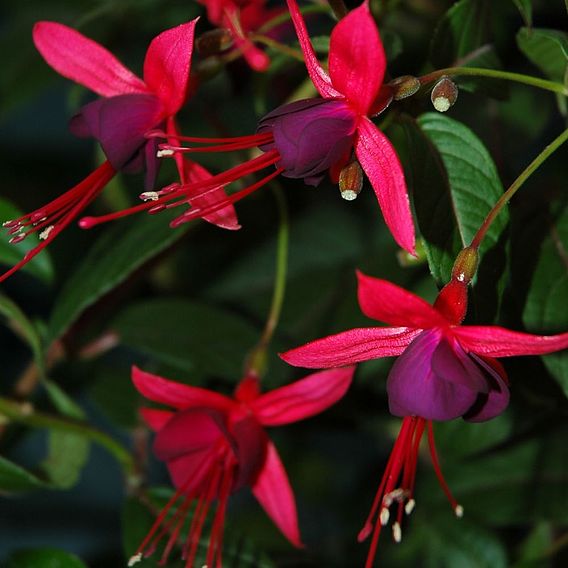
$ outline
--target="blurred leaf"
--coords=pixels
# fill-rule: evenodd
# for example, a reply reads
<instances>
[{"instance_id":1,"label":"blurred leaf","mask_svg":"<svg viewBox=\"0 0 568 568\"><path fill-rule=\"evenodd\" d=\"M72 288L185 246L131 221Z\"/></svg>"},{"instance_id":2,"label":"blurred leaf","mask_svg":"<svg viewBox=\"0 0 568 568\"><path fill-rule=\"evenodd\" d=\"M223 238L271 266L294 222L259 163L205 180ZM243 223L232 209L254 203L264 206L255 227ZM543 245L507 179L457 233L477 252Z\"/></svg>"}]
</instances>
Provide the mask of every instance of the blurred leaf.
<instances>
[{"instance_id":1,"label":"blurred leaf","mask_svg":"<svg viewBox=\"0 0 568 568\"><path fill-rule=\"evenodd\" d=\"M187 225L180 229L171 229L168 224L179 211L149 215L143 214L118 222L106 230L102 236L97 240L63 288L53 311L49 326L48 336L50 340L55 340L66 332L69 327L81 314L85 309L93 304L101 297L124 281L128 276L150 259L182 237L191 225Z\"/></svg>"},{"instance_id":2,"label":"blurred leaf","mask_svg":"<svg viewBox=\"0 0 568 568\"><path fill-rule=\"evenodd\" d=\"M0 234L0 264L5 264L10 268L22 259L26 253L35 247L40 242L36 234L28 235L21 243L11 244L8 242L13 235L9 235L7 230L3 228ZM49 283L53 280L54 272L50 257L48 252L44 250L23 267L22 270L30 273L44 282ZM0 197L0 224L6 221L19 218L22 214L12 203L5 199Z\"/></svg>"},{"instance_id":3,"label":"blurred leaf","mask_svg":"<svg viewBox=\"0 0 568 568\"><path fill-rule=\"evenodd\" d=\"M501 542L489 531L466 519L457 519L450 514L444 515L439 514L435 516L429 516L426 522L421 523L420 529L423 534L423 545L422 554L425 558L425 566L435 568L504 568L508 566L505 550ZM417 524L421 519L417 517Z\"/></svg>"},{"instance_id":4,"label":"blurred leaf","mask_svg":"<svg viewBox=\"0 0 568 568\"><path fill-rule=\"evenodd\" d=\"M514 563L514 568L543 568L550 566L550 562L546 562L543 557L548 553L553 543L553 528L550 523L542 521L537 524L522 544L519 556L518 561Z\"/></svg>"},{"instance_id":5,"label":"blurred leaf","mask_svg":"<svg viewBox=\"0 0 568 568\"><path fill-rule=\"evenodd\" d=\"M532 23L532 0L512 0L517 7L527 27L531 29Z\"/></svg>"},{"instance_id":6,"label":"blurred leaf","mask_svg":"<svg viewBox=\"0 0 568 568\"><path fill-rule=\"evenodd\" d=\"M312 43L314 50L318 53L322 54L326 54L329 52L330 38L329 36L316 36L311 38Z\"/></svg>"},{"instance_id":7,"label":"blurred leaf","mask_svg":"<svg viewBox=\"0 0 568 568\"><path fill-rule=\"evenodd\" d=\"M505 100L509 97L510 91L509 85L506 81L476 77L459 76L453 79L461 90L478 93L500 100ZM465 59L460 64L465 67L476 67L488 69L502 69L502 64L496 51L494 46L486 44L473 52Z\"/></svg>"},{"instance_id":8,"label":"blurred leaf","mask_svg":"<svg viewBox=\"0 0 568 568\"><path fill-rule=\"evenodd\" d=\"M566 300L568 296L568 252L566 248L568 244L568 207L564 207L563 213L551 227L548 235L542 244L529 289L523 314L523 321L528 331L541 334L548 334L565 332L568 328L568 312L566 308ZM543 356L544 363L568 396L568 351L564 351Z\"/></svg>"},{"instance_id":9,"label":"blurred leaf","mask_svg":"<svg viewBox=\"0 0 568 568\"><path fill-rule=\"evenodd\" d=\"M446 13L438 25L434 33L431 44L431 60L435 66L440 67L448 66L467 55L487 42L489 36L490 14L491 3L486 0L459 0Z\"/></svg>"},{"instance_id":10,"label":"blurred leaf","mask_svg":"<svg viewBox=\"0 0 568 568\"><path fill-rule=\"evenodd\" d=\"M549 79L563 83L568 63L568 34L560 31L548 29L534 28L530 29L526 28L521 28L517 35L517 43L520 49L532 63L534 63Z\"/></svg>"},{"instance_id":11,"label":"blurred leaf","mask_svg":"<svg viewBox=\"0 0 568 568\"><path fill-rule=\"evenodd\" d=\"M80 477L81 472L87 461L89 456L90 444L85 438L77 434L51 431L48 440L48 455L42 464L42 469L45 471L53 485L59 488L64 489L70 488L76 484Z\"/></svg>"},{"instance_id":12,"label":"blurred leaf","mask_svg":"<svg viewBox=\"0 0 568 568\"><path fill-rule=\"evenodd\" d=\"M493 160L483 144L468 127L441 114L425 113L416 121L406 116L399 121L403 131L397 134L398 140L404 135L403 157L409 162L410 182L412 186L418 224L422 234L430 271L440 286L450 280L452 266L456 256L463 246L468 245L493 205L504 192ZM480 270L483 265L485 255L488 268L492 273L490 285L494 288L503 267L498 259L493 260L487 253L496 249L500 236L508 221L508 214L505 210L496 218L480 248Z\"/></svg>"},{"instance_id":13,"label":"blurred leaf","mask_svg":"<svg viewBox=\"0 0 568 568\"><path fill-rule=\"evenodd\" d=\"M12 462L0 456L0 492L14 492L27 491L35 489L47 487L49 484L28 471Z\"/></svg>"},{"instance_id":14,"label":"blurred leaf","mask_svg":"<svg viewBox=\"0 0 568 568\"><path fill-rule=\"evenodd\" d=\"M12 328L16 334L27 343L31 350L36 363L42 370L44 365L42 342L38 332L35 326L26 316L14 302L4 295L0 294L0 312L7 320L8 326Z\"/></svg>"},{"instance_id":15,"label":"blurred leaf","mask_svg":"<svg viewBox=\"0 0 568 568\"><path fill-rule=\"evenodd\" d=\"M86 565L75 555L59 549L51 548L37 548L39 549L17 551L8 558L5 568L86 568Z\"/></svg>"},{"instance_id":16,"label":"blurred leaf","mask_svg":"<svg viewBox=\"0 0 568 568\"><path fill-rule=\"evenodd\" d=\"M240 377L245 357L258 340L260 333L255 327L236 315L221 309L180 299L158 299L137 304L127 308L112 322L112 329L118 332L122 342L127 345L188 373L203 374L222 377L236 382Z\"/></svg>"}]
</instances>

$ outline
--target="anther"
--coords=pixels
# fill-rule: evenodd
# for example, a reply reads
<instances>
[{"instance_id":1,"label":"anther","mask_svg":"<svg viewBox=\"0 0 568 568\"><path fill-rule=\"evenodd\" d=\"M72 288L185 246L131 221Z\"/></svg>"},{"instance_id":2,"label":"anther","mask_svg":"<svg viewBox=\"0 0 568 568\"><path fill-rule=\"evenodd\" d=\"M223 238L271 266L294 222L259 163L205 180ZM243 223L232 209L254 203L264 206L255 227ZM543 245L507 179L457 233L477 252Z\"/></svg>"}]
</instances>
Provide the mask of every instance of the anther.
<instances>
[{"instance_id":1,"label":"anther","mask_svg":"<svg viewBox=\"0 0 568 568\"><path fill-rule=\"evenodd\" d=\"M407 503L405 505L405 513L408 515L410 515L413 511L415 507L416 503L414 499L409 499Z\"/></svg>"},{"instance_id":2,"label":"anther","mask_svg":"<svg viewBox=\"0 0 568 568\"><path fill-rule=\"evenodd\" d=\"M28 233L24 233L11 238L9 241L10 244L17 244L23 241L25 238L27 234Z\"/></svg>"},{"instance_id":3,"label":"anther","mask_svg":"<svg viewBox=\"0 0 568 568\"><path fill-rule=\"evenodd\" d=\"M142 553L139 552L131 557L128 561L127 565L129 568L133 566L141 561L143 557Z\"/></svg>"},{"instance_id":4,"label":"anther","mask_svg":"<svg viewBox=\"0 0 568 568\"><path fill-rule=\"evenodd\" d=\"M396 543L400 543L402 539L402 533L400 524L397 522L395 522L392 527L392 530L393 538Z\"/></svg>"},{"instance_id":5,"label":"anther","mask_svg":"<svg viewBox=\"0 0 568 568\"><path fill-rule=\"evenodd\" d=\"M402 502L403 499L408 496L408 491L402 488L397 488L387 494L383 498L383 505L386 507L390 507L394 501Z\"/></svg>"},{"instance_id":6,"label":"anther","mask_svg":"<svg viewBox=\"0 0 568 568\"><path fill-rule=\"evenodd\" d=\"M381 510L379 517L380 522L382 526L386 526L388 523L390 517L390 513L388 508L384 506Z\"/></svg>"},{"instance_id":7,"label":"anther","mask_svg":"<svg viewBox=\"0 0 568 568\"><path fill-rule=\"evenodd\" d=\"M140 194L139 198L144 201L156 201L160 198L158 192L152 191L148 191Z\"/></svg>"},{"instance_id":8,"label":"anther","mask_svg":"<svg viewBox=\"0 0 568 568\"><path fill-rule=\"evenodd\" d=\"M458 504L454 509L454 512L457 518L462 518L464 514L464 510L462 506Z\"/></svg>"},{"instance_id":9,"label":"anther","mask_svg":"<svg viewBox=\"0 0 568 568\"><path fill-rule=\"evenodd\" d=\"M156 155L158 159L159 158L166 157L170 157L174 155L176 153L171 149L162 149L158 150Z\"/></svg>"},{"instance_id":10,"label":"anther","mask_svg":"<svg viewBox=\"0 0 568 568\"><path fill-rule=\"evenodd\" d=\"M41 232L40 231L39 238L41 240L47 240L50 234L53 230L55 228L54 225L51 225L47 227Z\"/></svg>"},{"instance_id":11,"label":"anther","mask_svg":"<svg viewBox=\"0 0 568 568\"><path fill-rule=\"evenodd\" d=\"M8 220L2 223L2 227L11 228L19 225L19 222L14 220Z\"/></svg>"}]
</instances>

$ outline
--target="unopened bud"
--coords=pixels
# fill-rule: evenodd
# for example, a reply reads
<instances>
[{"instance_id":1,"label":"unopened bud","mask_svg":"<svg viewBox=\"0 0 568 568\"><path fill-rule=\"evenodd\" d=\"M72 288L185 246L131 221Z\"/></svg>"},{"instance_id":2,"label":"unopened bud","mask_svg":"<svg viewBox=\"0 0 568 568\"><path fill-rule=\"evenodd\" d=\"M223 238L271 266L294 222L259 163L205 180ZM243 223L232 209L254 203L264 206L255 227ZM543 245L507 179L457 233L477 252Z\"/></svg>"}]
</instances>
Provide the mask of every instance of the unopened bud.
<instances>
[{"instance_id":1,"label":"unopened bud","mask_svg":"<svg viewBox=\"0 0 568 568\"><path fill-rule=\"evenodd\" d=\"M438 81L431 92L431 100L435 109L440 112L446 112L456 101L458 97L458 89L455 83L450 78L445 76Z\"/></svg>"},{"instance_id":2,"label":"unopened bud","mask_svg":"<svg viewBox=\"0 0 568 568\"><path fill-rule=\"evenodd\" d=\"M342 198L349 201L356 199L361 191L363 183L363 173L361 167L357 161L353 161L347 165L341 170L339 178L339 188Z\"/></svg>"},{"instance_id":3,"label":"unopened bud","mask_svg":"<svg viewBox=\"0 0 568 568\"><path fill-rule=\"evenodd\" d=\"M393 89L393 96L394 100L402 100L415 94L420 89L421 83L415 76L406 75L394 79L387 84Z\"/></svg>"},{"instance_id":4,"label":"unopened bud","mask_svg":"<svg viewBox=\"0 0 568 568\"><path fill-rule=\"evenodd\" d=\"M196 41L196 47L198 51L202 56L206 57L210 55L215 55L220 53L231 47L233 43L233 38L231 32L227 29L219 28L203 33Z\"/></svg>"},{"instance_id":5,"label":"unopened bud","mask_svg":"<svg viewBox=\"0 0 568 568\"><path fill-rule=\"evenodd\" d=\"M473 278L477 269L479 260L479 256L477 248L467 247L460 251L454 263L452 270L452 279L468 284Z\"/></svg>"}]
</instances>

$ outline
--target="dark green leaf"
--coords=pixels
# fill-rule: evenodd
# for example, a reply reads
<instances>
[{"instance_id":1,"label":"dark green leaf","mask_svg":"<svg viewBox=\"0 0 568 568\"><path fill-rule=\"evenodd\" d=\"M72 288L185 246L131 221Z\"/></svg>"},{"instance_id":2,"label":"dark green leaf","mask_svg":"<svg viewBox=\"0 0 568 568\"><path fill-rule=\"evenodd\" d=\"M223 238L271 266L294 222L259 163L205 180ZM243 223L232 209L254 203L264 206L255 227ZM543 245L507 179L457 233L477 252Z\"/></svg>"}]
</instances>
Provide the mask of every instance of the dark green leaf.
<instances>
[{"instance_id":1,"label":"dark green leaf","mask_svg":"<svg viewBox=\"0 0 568 568\"><path fill-rule=\"evenodd\" d=\"M116 318L111 327L119 334L123 343L155 358L164 363L171 365L191 374L199 375L204 374L223 377L236 382L240 377L244 360L248 352L257 342L260 334L254 327L240 317L215 307L178 299L148 301L129 307Z\"/></svg>"},{"instance_id":2,"label":"dark green leaf","mask_svg":"<svg viewBox=\"0 0 568 568\"><path fill-rule=\"evenodd\" d=\"M568 62L568 34L557 30L533 28L532 29L522 28L517 35L517 42L520 49L526 56L531 61L549 78L560 83L564 82L565 75Z\"/></svg>"},{"instance_id":3,"label":"dark green leaf","mask_svg":"<svg viewBox=\"0 0 568 568\"><path fill-rule=\"evenodd\" d=\"M106 230L89 251L75 272L65 285L56 304L50 322L48 335L51 341L61 336L86 308L92 305L105 294L123 282L126 278L147 261L182 237L190 225L185 228L172 230L168 224L179 211L150 216L143 214L117 223Z\"/></svg>"},{"instance_id":4,"label":"dark green leaf","mask_svg":"<svg viewBox=\"0 0 568 568\"><path fill-rule=\"evenodd\" d=\"M0 265L7 265L8 268L14 265L22 259L26 253L32 249L40 242L36 234L27 236L22 242L10 245L9 241L12 236L7 233L7 230L3 229L0 235ZM53 267L48 252L44 250L25 265L22 270L26 271L45 282L50 283L54 276ZM11 203L4 198L0 198L0 223L20 217L22 213Z\"/></svg>"},{"instance_id":5,"label":"dark green leaf","mask_svg":"<svg viewBox=\"0 0 568 568\"><path fill-rule=\"evenodd\" d=\"M65 551L53 548L40 548L31 550L24 550L13 553L8 559L5 568L86 568L86 565L76 556Z\"/></svg>"},{"instance_id":6,"label":"dark green leaf","mask_svg":"<svg viewBox=\"0 0 568 568\"><path fill-rule=\"evenodd\" d=\"M0 492L15 492L27 491L35 489L47 487L47 483L30 472L0 456Z\"/></svg>"},{"instance_id":7,"label":"dark green leaf","mask_svg":"<svg viewBox=\"0 0 568 568\"><path fill-rule=\"evenodd\" d=\"M489 35L489 31L491 2L484 0L461 0L453 5L446 13L436 29L431 44L431 60L435 66L442 67L448 66L472 52L487 42Z\"/></svg>"},{"instance_id":8,"label":"dark green leaf","mask_svg":"<svg viewBox=\"0 0 568 568\"><path fill-rule=\"evenodd\" d=\"M568 241L568 208L564 208L563 213L551 227L547 237L542 244L539 257L534 270L523 314L523 321L528 331L541 334L548 334L565 332L568 328L568 312L566 308L566 300L568 296L568 252L566 248ZM568 397L568 351L559 352L542 357L545 363Z\"/></svg>"},{"instance_id":9,"label":"dark green leaf","mask_svg":"<svg viewBox=\"0 0 568 568\"><path fill-rule=\"evenodd\" d=\"M521 548L518 561L514 564L514 568L548 568L551 564L551 560L546 562L545 557L553 545L553 537L554 533L551 523L545 522L539 522L524 541Z\"/></svg>"},{"instance_id":10,"label":"dark green leaf","mask_svg":"<svg viewBox=\"0 0 568 568\"><path fill-rule=\"evenodd\" d=\"M0 294L0 314L6 318L8 326L12 328L17 335L25 341L32 351L35 362L42 370L43 366L43 351L41 339L35 326L26 316L14 302L7 297Z\"/></svg>"},{"instance_id":11,"label":"dark green leaf","mask_svg":"<svg viewBox=\"0 0 568 568\"><path fill-rule=\"evenodd\" d=\"M526 25L529 29L532 25L532 0L512 0L517 7Z\"/></svg>"},{"instance_id":12,"label":"dark green leaf","mask_svg":"<svg viewBox=\"0 0 568 568\"><path fill-rule=\"evenodd\" d=\"M439 285L446 283L450 277L453 262L461 247L468 245L489 211L502 194L503 190L495 165L484 145L468 127L441 114L428 113L421 116L416 124L411 118L404 118L400 121L407 146L403 154L410 163L408 169L413 191L418 224L423 238L430 270ZM502 270L502 259L497 258L498 244L502 232L508 222L508 214L505 210L498 216L489 230L480 248L481 263L480 270L485 269L490 273L493 288Z\"/></svg>"}]
</instances>

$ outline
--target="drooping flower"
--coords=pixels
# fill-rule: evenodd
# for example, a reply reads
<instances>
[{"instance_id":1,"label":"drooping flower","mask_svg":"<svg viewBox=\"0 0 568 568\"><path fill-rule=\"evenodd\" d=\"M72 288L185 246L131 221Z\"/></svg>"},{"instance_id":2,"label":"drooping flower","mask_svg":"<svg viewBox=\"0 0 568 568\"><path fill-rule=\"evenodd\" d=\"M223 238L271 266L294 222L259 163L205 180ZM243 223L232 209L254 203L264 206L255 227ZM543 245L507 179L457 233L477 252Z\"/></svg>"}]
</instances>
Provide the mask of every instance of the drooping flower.
<instances>
[{"instance_id":1,"label":"drooping flower","mask_svg":"<svg viewBox=\"0 0 568 568\"><path fill-rule=\"evenodd\" d=\"M237 387L233 399L206 389L179 384L134 368L132 378L137 389L146 399L169 406L174 410L142 409L142 418L155 433L154 454L166 464L177 492L161 512L150 531L131 560L130 565L153 553L160 540L167 538L161 560L165 562L193 505L193 517L182 554L188 568L193 568L197 549L209 511L216 502L206 560L206 566L221 567L222 541L227 502L231 494L244 487L250 487L257 500L285 537L295 546L302 547L294 497L286 472L275 447L265 431L265 427L287 424L316 415L338 401L345 394L351 382L354 366L315 373L289 385L261 394L258 379L246 376Z\"/></svg>"},{"instance_id":2,"label":"drooping flower","mask_svg":"<svg viewBox=\"0 0 568 568\"><path fill-rule=\"evenodd\" d=\"M158 205L171 207L183 202L188 191L208 194L215 183L226 184L275 165L277 170L251 185L206 208L195 207L173 222L175 226L242 199L278 175L303 179L307 184L318 185L328 171L334 183L338 181L341 171L356 157L371 182L387 225L396 241L405 250L414 253L415 235L404 174L398 157L391 143L369 118L385 109L392 99L391 89L382 84L387 61L377 27L371 15L367 1L351 12L334 27L330 38L329 76L317 60L296 0L287 1L310 77L322 98L302 100L279 107L260 120L256 135L213 139L179 136L180 140L195 144L210 144L206 146L183 147L161 144L161 156L197 152L220 152L259 147L266 153L212 178L209 182L185 185L159 193L156 204L143 204L119 213L84 220L84 226L88 227L138 211L150 209ZM357 195L352 191L349 198Z\"/></svg>"},{"instance_id":3,"label":"drooping flower","mask_svg":"<svg viewBox=\"0 0 568 568\"><path fill-rule=\"evenodd\" d=\"M236 48L240 49L245 59L252 68L258 71L265 71L270 63L268 56L251 41L249 34L256 31L266 22L284 11L280 8L266 8L266 0L197 0L207 7L207 19L214 25L230 30Z\"/></svg>"},{"instance_id":4,"label":"drooping flower","mask_svg":"<svg viewBox=\"0 0 568 568\"><path fill-rule=\"evenodd\" d=\"M172 142L176 142L175 116L185 102L188 87L196 19L165 31L152 40L145 56L143 80L135 75L102 46L73 29L59 23L46 21L39 22L34 26L33 37L37 49L49 65L59 73L98 94L101 98L85 105L71 121L70 130L78 136L93 137L99 141L107 160L79 184L51 202L31 213L3 224L13 236L10 242L19 242L31 233L37 232L42 242L27 253L21 261L0 277L2 281L23 266L42 250L82 212L100 193L118 171L133 172L145 169L147 190L153 187L159 164L156 139L145 135L156 128L165 129ZM219 210L208 220L228 228L238 228L233 208L229 206ZM205 177L200 167L178 162L182 182L196 181ZM217 186L211 193L224 193L221 187Z\"/></svg>"},{"instance_id":5,"label":"drooping flower","mask_svg":"<svg viewBox=\"0 0 568 568\"><path fill-rule=\"evenodd\" d=\"M467 310L467 280L454 279L442 289L433 306L417 296L389 282L358 273L358 297L361 310L366 316L387 323L390 327L357 328L314 341L280 355L289 364L310 368L331 368L383 357L397 356L386 383L391 414L403 417L403 424L372 507L369 518L360 534L361 541L374 532L366 567L372 566L381 526L389 521L389 507L396 502L399 506L398 515L392 531L395 540L400 540L400 524L404 508L409 514L414 506L413 491L419 442L427 426L431 456L439 481L457 515L461 516L463 511L451 494L441 472L434 444L432 421L443 421L461 417L473 423L488 420L505 411L509 401L508 379L504 369L496 358L523 355L540 355L568 348L568 333L546 336L534 335L510 330L497 326L461 325Z\"/></svg>"}]
</instances>

